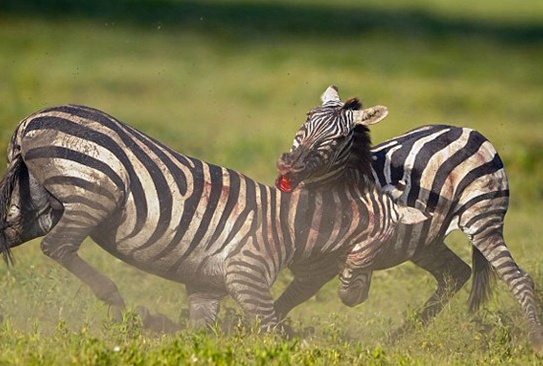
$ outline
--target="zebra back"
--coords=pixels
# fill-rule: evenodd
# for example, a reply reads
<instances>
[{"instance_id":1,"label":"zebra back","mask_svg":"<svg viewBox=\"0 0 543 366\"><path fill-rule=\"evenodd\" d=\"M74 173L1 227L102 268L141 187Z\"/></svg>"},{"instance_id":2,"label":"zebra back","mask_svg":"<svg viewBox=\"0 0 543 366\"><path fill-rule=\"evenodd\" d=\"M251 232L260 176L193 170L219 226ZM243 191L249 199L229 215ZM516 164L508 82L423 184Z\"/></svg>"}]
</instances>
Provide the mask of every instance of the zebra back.
<instances>
[{"instance_id":1,"label":"zebra back","mask_svg":"<svg viewBox=\"0 0 543 366\"><path fill-rule=\"evenodd\" d=\"M400 202L409 206L423 209L432 215L431 219L416 226L400 227L398 234L399 239L395 247L396 253L404 251L404 255L398 257L410 257L415 253L421 243L430 243L436 240L441 240L451 231L458 228L476 233L480 227L485 225L483 219L476 223L463 220L463 213L472 206L489 204L505 214L508 204L509 188L502 161L492 144L476 130L444 125L432 125L421 127L379 144L372 149L372 169L375 182L382 187L389 185L401 187L403 192L399 198Z\"/></svg>"},{"instance_id":2,"label":"zebra back","mask_svg":"<svg viewBox=\"0 0 543 366\"><path fill-rule=\"evenodd\" d=\"M51 108L35 113L21 122L12 143L12 159L21 157L33 178L41 184L40 194L59 202L64 218L62 222L77 238L89 235L101 246L117 257L142 269L177 281L198 280L196 274L214 267L219 277L225 257L242 253L248 263L266 263L266 276L271 284L280 269L293 260L346 249L345 243L365 240L382 230L394 227L397 220L377 212L371 213L376 198L364 196L370 191L352 184L347 190L343 181L333 191L304 189L288 194L259 183L237 172L178 153L152 138L103 112L89 107L71 105ZM337 118L347 125L357 111L347 109ZM52 242L43 248L50 256L63 256ZM372 215L383 220L371 222L367 219ZM350 215L345 214L345 204L351 206Z\"/></svg>"}]
</instances>

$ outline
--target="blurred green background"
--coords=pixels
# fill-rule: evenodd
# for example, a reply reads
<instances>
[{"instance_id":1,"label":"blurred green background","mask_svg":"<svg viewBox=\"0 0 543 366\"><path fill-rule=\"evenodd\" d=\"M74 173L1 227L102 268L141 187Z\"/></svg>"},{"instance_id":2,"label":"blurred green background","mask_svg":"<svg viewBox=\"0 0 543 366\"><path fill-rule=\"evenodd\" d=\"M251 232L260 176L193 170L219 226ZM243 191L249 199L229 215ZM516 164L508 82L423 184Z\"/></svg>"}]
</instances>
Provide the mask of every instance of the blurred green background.
<instances>
[{"instance_id":1,"label":"blurred green background","mask_svg":"<svg viewBox=\"0 0 543 366\"><path fill-rule=\"evenodd\" d=\"M543 257L539 229L543 199L543 6L542 0L505 1L343 0L258 0L248 1L214 0L192 1L170 0L1 0L0 5L0 151L4 151L17 122L34 111L52 105L75 103L100 108L171 146L180 152L238 170L271 185L276 174L275 162L281 152L286 151L307 110L320 103L319 96L329 84L338 84L342 97L360 96L366 106L380 103L389 107L389 117L371 130L376 143L423 124L444 123L476 128L493 142L503 159L511 181L511 207L506 224L506 239L517 261L535 277L537 284L543 283ZM63 319L76 328L83 324L101 324L106 311L78 281L40 254L37 241L14 251L19 263L9 272L4 265L0 270L0 310L16 329L28 330L34 318L44 328ZM337 300L335 282L292 315L300 328L315 323L316 317L337 313L346 318L333 318L329 324L343 324L349 335L370 344L384 342L384 334L401 321L405 308L418 306L435 287L432 278L409 265L375 275L369 302L355 309L346 309ZM85 257L115 279L130 304L144 303L175 318L186 305L182 287L141 273L112 258L88 242L81 248ZM419 344L407 344L408 352L419 352L427 342L453 342L451 346L440 343L446 360L470 341L473 329L458 323L465 317L466 289L450 307L458 310L457 318L445 315L433 327L419 334ZM522 320L517 307L502 285L493 308L512 312L500 321L513 330L513 339L524 345ZM449 242L469 262L469 247L462 235L454 235ZM289 277L285 274L274 290L279 292Z\"/></svg>"},{"instance_id":2,"label":"blurred green background","mask_svg":"<svg viewBox=\"0 0 543 366\"><path fill-rule=\"evenodd\" d=\"M374 141L380 141L422 124L449 123L477 128L491 139L506 161L509 171L530 175L518 182L521 188L514 194L533 200L542 198L541 161L542 151L543 81L543 3L538 0L526 0L520 7L511 1L476 0L462 5L455 1L334 1L276 1L74 0L4 0L0 6L1 85L0 90L2 143L6 142L18 120L41 107L66 103L80 103L100 108L166 142L179 151L240 170L262 181L273 182L275 158L288 147L294 132L303 121L305 111L318 103L320 95L329 84L337 83L343 96L360 96L366 104L386 104L391 112L386 122L374 129Z\"/></svg>"}]
</instances>

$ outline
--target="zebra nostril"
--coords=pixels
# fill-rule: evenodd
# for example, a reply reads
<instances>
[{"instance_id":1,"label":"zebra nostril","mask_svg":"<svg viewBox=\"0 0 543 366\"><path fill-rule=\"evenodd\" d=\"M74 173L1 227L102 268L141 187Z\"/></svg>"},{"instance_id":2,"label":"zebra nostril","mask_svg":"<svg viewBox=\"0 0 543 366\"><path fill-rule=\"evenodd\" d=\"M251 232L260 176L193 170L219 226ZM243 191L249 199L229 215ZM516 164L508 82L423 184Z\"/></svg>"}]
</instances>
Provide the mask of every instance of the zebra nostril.
<instances>
[{"instance_id":1,"label":"zebra nostril","mask_svg":"<svg viewBox=\"0 0 543 366\"><path fill-rule=\"evenodd\" d=\"M289 162L284 160L284 153L283 156L276 162L276 166L280 174L283 175L287 174L291 169L292 168Z\"/></svg>"},{"instance_id":2,"label":"zebra nostril","mask_svg":"<svg viewBox=\"0 0 543 366\"><path fill-rule=\"evenodd\" d=\"M298 173L303 171L310 166L310 162L305 162L303 151L300 149L295 149L295 150L288 152L282 154L276 165L280 173L284 175L288 173Z\"/></svg>"},{"instance_id":3,"label":"zebra nostril","mask_svg":"<svg viewBox=\"0 0 543 366\"><path fill-rule=\"evenodd\" d=\"M293 165L294 161L296 160L292 153L288 152L287 153L283 153L280 158L280 161L284 167L289 168Z\"/></svg>"}]
</instances>

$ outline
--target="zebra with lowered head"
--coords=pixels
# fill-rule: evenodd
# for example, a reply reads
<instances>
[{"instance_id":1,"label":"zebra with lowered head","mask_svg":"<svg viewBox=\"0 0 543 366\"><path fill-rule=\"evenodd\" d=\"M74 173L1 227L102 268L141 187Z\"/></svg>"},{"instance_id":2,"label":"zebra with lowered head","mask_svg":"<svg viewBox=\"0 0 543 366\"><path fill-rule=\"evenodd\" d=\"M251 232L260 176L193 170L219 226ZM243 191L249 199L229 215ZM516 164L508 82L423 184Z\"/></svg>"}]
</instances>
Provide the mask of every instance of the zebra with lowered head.
<instances>
[{"instance_id":1,"label":"zebra with lowered head","mask_svg":"<svg viewBox=\"0 0 543 366\"><path fill-rule=\"evenodd\" d=\"M348 160L347 169L361 172L359 185L366 186L368 179L386 190L402 204L418 208L431 215L430 219L415 225L400 225L393 236L385 243L370 243L370 247L356 246L348 253L345 267L340 275L340 297L346 305L354 306L366 300L373 271L393 267L408 260L430 273L437 279L437 289L420 310L419 319L424 325L437 314L452 296L463 286L470 276L470 267L445 245L444 239L452 230L459 229L466 234L472 245L473 283L469 300L470 311L474 312L489 298L494 271L506 283L526 316L529 336L535 351L543 351L543 333L533 281L515 262L503 239L503 221L508 207L509 193L507 178L501 159L492 144L478 132L473 129L442 125L423 126L375 146L369 155L367 151L368 142L365 130L356 126L347 133L337 134L337 129L313 117L307 121L297 133L290 152L282 156L278 163L281 181L289 182L292 190L294 186L304 187L308 182L326 180L326 175L315 169L315 165L334 165L336 159L343 161ZM279 314L284 316L302 299L295 293L303 293L307 299L331 278L310 279L294 277L292 289L287 289L276 305ZM298 157L295 169L284 169L284 162L294 156ZM340 103L336 87L328 89L329 98ZM407 324L394 334L399 335L408 329ZM376 256L370 249L375 246L380 250Z\"/></svg>"},{"instance_id":2,"label":"zebra with lowered head","mask_svg":"<svg viewBox=\"0 0 543 366\"><path fill-rule=\"evenodd\" d=\"M323 168L321 172L329 181L336 180L336 188L306 188L288 194L256 182L235 171L204 162L181 154L101 111L83 106L67 105L43 110L21 120L8 146L8 169L0 185L0 249L8 263L12 261L11 248L42 235L41 250L86 283L98 297L112 308L114 318L118 318L126 304L114 283L78 256L79 245L89 236L101 247L116 257L140 269L187 285L190 321L198 327L215 321L220 299L230 294L244 311L248 319L257 318L265 329L275 327L278 322L270 288L282 268L302 269L313 268L314 277L331 275L320 271L323 266L337 275L337 262L345 256L351 245L384 239L392 234L398 222L416 222L426 218L420 211L398 205L373 185L364 186L353 180L344 180L343 169L337 169L337 163ZM386 115L366 110L334 107L326 110L333 126L338 118L343 129L377 122ZM152 328L176 328L164 315L151 315L143 308L142 315L144 326ZM335 171L336 177L329 176L327 170Z\"/></svg>"}]
</instances>

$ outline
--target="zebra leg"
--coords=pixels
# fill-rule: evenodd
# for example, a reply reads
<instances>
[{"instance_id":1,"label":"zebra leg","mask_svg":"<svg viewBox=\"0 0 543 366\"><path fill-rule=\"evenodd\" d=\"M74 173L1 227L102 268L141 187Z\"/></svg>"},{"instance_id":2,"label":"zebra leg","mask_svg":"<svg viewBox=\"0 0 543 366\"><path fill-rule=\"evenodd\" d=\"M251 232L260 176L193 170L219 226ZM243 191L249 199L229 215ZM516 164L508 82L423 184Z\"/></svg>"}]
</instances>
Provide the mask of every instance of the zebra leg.
<instances>
[{"instance_id":1,"label":"zebra leg","mask_svg":"<svg viewBox=\"0 0 543 366\"><path fill-rule=\"evenodd\" d=\"M427 325L443 308L450 300L463 286L469 278L471 273L470 267L459 257L442 242L438 242L428 247L424 246L421 251L411 259L414 264L431 273L437 281L437 289L425 303L419 311L418 319L423 325ZM392 334L391 338L394 340L411 329L411 325L406 323Z\"/></svg>"},{"instance_id":2,"label":"zebra leg","mask_svg":"<svg viewBox=\"0 0 543 366\"><path fill-rule=\"evenodd\" d=\"M460 290L470 277L472 268L442 242L432 245L432 251L427 251L416 256L412 260L413 263L431 273L437 281L437 289L426 302L423 306L419 315L420 321L425 325L442 310L442 309L454 295Z\"/></svg>"},{"instance_id":3,"label":"zebra leg","mask_svg":"<svg viewBox=\"0 0 543 366\"><path fill-rule=\"evenodd\" d=\"M187 286L189 309L189 316L190 326L197 329L207 329L215 323L219 309L219 305L220 299L224 296L214 292L200 291L191 287Z\"/></svg>"},{"instance_id":4,"label":"zebra leg","mask_svg":"<svg viewBox=\"0 0 543 366\"><path fill-rule=\"evenodd\" d=\"M137 314L141 317L143 327L150 330L161 333L173 333L181 329L180 327L165 315L160 313L154 314L150 313L147 307L140 305L135 308L136 315Z\"/></svg>"},{"instance_id":5,"label":"zebra leg","mask_svg":"<svg viewBox=\"0 0 543 366\"><path fill-rule=\"evenodd\" d=\"M77 253L81 243L93 230L95 225L89 225L88 217L81 216L81 211L73 209L71 204L64 204L64 213L58 222L44 238L41 243L41 248L44 254L55 260L89 286L96 296L110 306L113 320L119 323L122 319L122 312L125 308L125 303L114 282L84 261ZM163 314L150 314L146 307L138 306L135 310L142 319L142 323L145 328L160 332L175 332L179 327Z\"/></svg>"},{"instance_id":6,"label":"zebra leg","mask_svg":"<svg viewBox=\"0 0 543 366\"><path fill-rule=\"evenodd\" d=\"M539 315L539 307L534 290L534 283L531 277L520 268L514 260L504 241L503 234L504 217L508 207L508 195L502 191L495 191L492 196L486 195L482 196L483 199L473 199L467 203L459 219L459 228L467 235L475 249L473 253L475 277L470 298L470 310L475 310L482 303L489 292L491 276L487 274L492 267L495 272L507 285L509 289L520 305L527 320L528 334L534 351L539 353L543 352L543 328ZM497 187L505 181L503 177L497 177L501 180L487 182L485 187Z\"/></svg>"},{"instance_id":7,"label":"zebra leg","mask_svg":"<svg viewBox=\"0 0 543 366\"><path fill-rule=\"evenodd\" d=\"M251 263L244 259L227 261L226 266L226 288L228 292L242 309L247 323L251 325L257 321L263 331L274 331L278 324L277 318L275 313L274 302L270 290L270 282L267 278L266 271L255 263Z\"/></svg>"},{"instance_id":8,"label":"zebra leg","mask_svg":"<svg viewBox=\"0 0 543 366\"><path fill-rule=\"evenodd\" d=\"M122 320L122 311L125 307L125 303L114 282L110 279L95 269L78 256L77 252L82 242L90 233L94 229L94 225L89 227L89 218L86 216L82 216L81 211L69 204L64 204L64 213L58 222L44 238L41 243L41 248L44 254L53 259L72 273L89 286L96 296L107 304L112 308L113 318L116 322Z\"/></svg>"},{"instance_id":9,"label":"zebra leg","mask_svg":"<svg viewBox=\"0 0 543 366\"><path fill-rule=\"evenodd\" d=\"M543 327L538 314L539 308L534 289L534 283L531 277L518 266L507 248L500 228L487 232L482 232L469 236L473 244L487 260L498 275L507 285L509 289L520 305L524 313L527 320L528 332L529 337L535 352L543 352Z\"/></svg>"},{"instance_id":10,"label":"zebra leg","mask_svg":"<svg viewBox=\"0 0 543 366\"><path fill-rule=\"evenodd\" d=\"M337 275L338 269L337 261L335 259L325 258L322 260L314 262L302 267L291 268L294 278L280 296L275 302L274 307L279 321L284 320L289 312L298 305L306 301L316 294L323 286Z\"/></svg>"}]
</instances>

